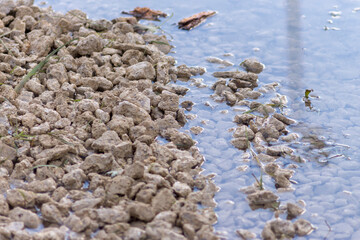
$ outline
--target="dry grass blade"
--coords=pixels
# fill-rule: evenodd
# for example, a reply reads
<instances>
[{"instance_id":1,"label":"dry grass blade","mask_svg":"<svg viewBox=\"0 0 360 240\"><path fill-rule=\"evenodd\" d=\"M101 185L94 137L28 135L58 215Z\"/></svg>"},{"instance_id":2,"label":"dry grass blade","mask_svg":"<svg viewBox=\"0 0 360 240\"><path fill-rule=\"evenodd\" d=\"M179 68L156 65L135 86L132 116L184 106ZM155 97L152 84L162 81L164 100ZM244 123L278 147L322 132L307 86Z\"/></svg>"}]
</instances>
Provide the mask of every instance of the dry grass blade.
<instances>
[{"instance_id":1,"label":"dry grass blade","mask_svg":"<svg viewBox=\"0 0 360 240\"><path fill-rule=\"evenodd\" d=\"M0 36L0 42L5 48L10 55L14 56L12 52L11 51L3 41L1 38L7 35L8 35L14 31L10 31L1 35Z\"/></svg>"},{"instance_id":2,"label":"dry grass blade","mask_svg":"<svg viewBox=\"0 0 360 240\"><path fill-rule=\"evenodd\" d=\"M48 54L44 60L43 60L30 71L15 88L15 92L18 94L19 94L26 83L35 75L41 70L44 65L48 62L50 58L56 54L59 50L68 45L72 42L79 39L76 38L76 39L71 40L54 50L49 54Z\"/></svg>"}]
</instances>

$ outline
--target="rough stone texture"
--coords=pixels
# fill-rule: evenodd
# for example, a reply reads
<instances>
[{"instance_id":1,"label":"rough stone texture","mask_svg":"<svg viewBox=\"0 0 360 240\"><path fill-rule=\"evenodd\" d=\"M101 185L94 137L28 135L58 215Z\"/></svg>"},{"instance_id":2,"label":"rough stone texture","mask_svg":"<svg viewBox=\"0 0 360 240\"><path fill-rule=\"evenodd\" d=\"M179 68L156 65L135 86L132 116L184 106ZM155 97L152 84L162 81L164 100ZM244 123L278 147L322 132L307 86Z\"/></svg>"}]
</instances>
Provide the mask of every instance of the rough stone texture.
<instances>
[{"instance_id":1,"label":"rough stone texture","mask_svg":"<svg viewBox=\"0 0 360 240\"><path fill-rule=\"evenodd\" d=\"M87 36L86 38L80 39L76 47L76 50L78 54L83 55L90 55L94 52L99 52L102 50L103 46L102 41L100 37L94 34Z\"/></svg>"},{"instance_id":2,"label":"rough stone texture","mask_svg":"<svg viewBox=\"0 0 360 240\"><path fill-rule=\"evenodd\" d=\"M175 203L176 199L173 195L172 191L168 189L161 189L152 200L152 202L151 204L154 210L155 214L159 213L160 212L169 210L172 206Z\"/></svg>"},{"instance_id":3,"label":"rough stone texture","mask_svg":"<svg viewBox=\"0 0 360 240\"><path fill-rule=\"evenodd\" d=\"M114 161L114 158L112 154L108 153L104 154L92 154L85 158L84 162L80 164L80 169L81 169L86 173L93 172L97 172L101 173L106 172L110 170L112 166L112 162Z\"/></svg>"},{"instance_id":4,"label":"rough stone texture","mask_svg":"<svg viewBox=\"0 0 360 240\"><path fill-rule=\"evenodd\" d=\"M129 204L128 210L130 214L131 217L147 222L151 221L155 216L155 213L151 206L148 204L143 203L139 202L134 202Z\"/></svg>"},{"instance_id":5,"label":"rough stone texture","mask_svg":"<svg viewBox=\"0 0 360 240\"><path fill-rule=\"evenodd\" d=\"M86 179L86 175L85 175L83 170L81 169L75 169L70 172L64 175L62 179L62 183L63 183L66 189L80 189L83 185L84 180Z\"/></svg>"},{"instance_id":6,"label":"rough stone texture","mask_svg":"<svg viewBox=\"0 0 360 240\"><path fill-rule=\"evenodd\" d=\"M267 204L270 203L275 202L277 201L279 197L270 191L268 190L262 190L248 195L247 198L250 204L259 205Z\"/></svg>"},{"instance_id":7,"label":"rough stone texture","mask_svg":"<svg viewBox=\"0 0 360 240\"><path fill-rule=\"evenodd\" d=\"M164 111L176 111L179 107L179 97L178 95L165 90L165 91L162 92L161 96L161 100L159 104L158 105L159 108Z\"/></svg>"},{"instance_id":8,"label":"rough stone texture","mask_svg":"<svg viewBox=\"0 0 360 240\"><path fill-rule=\"evenodd\" d=\"M287 203L286 208L287 206L287 210L288 216L287 218L290 220L297 217L305 212L304 209L303 209L297 205L292 203Z\"/></svg>"},{"instance_id":9,"label":"rough stone texture","mask_svg":"<svg viewBox=\"0 0 360 240\"><path fill-rule=\"evenodd\" d=\"M0 142L0 146L1 158L4 160L11 160L11 161L15 160L17 156L16 149L13 148L5 144L1 141Z\"/></svg>"},{"instance_id":10,"label":"rough stone texture","mask_svg":"<svg viewBox=\"0 0 360 240\"><path fill-rule=\"evenodd\" d=\"M150 117L148 113L143 109L127 101L123 101L118 105L113 108L113 114L118 115L122 115L129 118L132 118L134 123L137 125L144 121L148 120Z\"/></svg>"},{"instance_id":11,"label":"rough stone texture","mask_svg":"<svg viewBox=\"0 0 360 240\"><path fill-rule=\"evenodd\" d=\"M19 207L16 207L10 211L9 214L9 218L10 218L15 221L18 221L23 222L25 227L30 228L37 228L40 224L41 221L39 217L34 213L29 210L26 210Z\"/></svg>"},{"instance_id":12,"label":"rough stone texture","mask_svg":"<svg viewBox=\"0 0 360 240\"><path fill-rule=\"evenodd\" d=\"M23 190L21 189L11 189L6 192L6 196L8 204L13 207L18 207L29 208L34 207L35 203L36 194L32 192Z\"/></svg>"},{"instance_id":13,"label":"rough stone texture","mask_svg":"<svg viewBox=\"0 0 360 240\"><path fill-rule=\"evenodd\" d=\"M304 236L309 234L315 229L311 224L311 223L306 220L302 219L298 219L294 224L295 232L298 236Z\"/></svg>"},{"instance_id":14,"label":"rough stone texture","mask_svg":"<svg viewBox=\"0 0 360 240\"><path fill-rule=\"evenodd\" d=\"M146 79L154 80L155 76L155 70L153 66L148 62L140 62L131 66L126 69L126 76L129 80L133 80Z\"/></svg>"},{"instance_id":15,"label":"rough stone texture","mask_svg":"<svg viewBox=\"0 0 360 240\"><path fill-rule=\"evenodd\" d=\"M46 180L42 180L42 181L37 180L33 181L27 185L27 190L37 193L42 193L51 192L55 190L57 185L53 178L47 178Z\"/></svg>"},{"instance_id":16,"label":"rough stone texture","mask_svg":"<svg viewBox=\"0 0 360 240\"><path fill-rule=\"evenodd\" d=\"M121 140L118 135L115 131L107 131L103 133L101 137L94 141L91 146L92 146L93 149L98 151L101 152L106 152L111 151L114 147L120 143L121 143Z\"/></svg>"},{"instance_id":17,"label":"rough stone texture","mask_svg":"<svg viewBox=\"0 0 360 240\"><path fill-rule=\"evenodd\" d=\"M245 59L241 64L245 69L246 71L251 72L258 74L262 72L264 68L264 65L259 62L255 59Z\"/></svg>"}]
</instances>

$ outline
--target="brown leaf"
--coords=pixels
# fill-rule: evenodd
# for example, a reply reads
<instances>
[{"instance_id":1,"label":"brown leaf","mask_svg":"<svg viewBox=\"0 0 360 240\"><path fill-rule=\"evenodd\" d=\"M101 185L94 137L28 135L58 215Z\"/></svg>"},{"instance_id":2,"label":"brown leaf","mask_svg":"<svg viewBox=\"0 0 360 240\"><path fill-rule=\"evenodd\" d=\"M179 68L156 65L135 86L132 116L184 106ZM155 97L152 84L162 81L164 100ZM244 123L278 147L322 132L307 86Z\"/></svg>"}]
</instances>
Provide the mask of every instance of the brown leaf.
<instances>
[{"instance_id":1,"label":"brown leaf","mask_svg":"<svg viewBox=\"0 0 360 240\"><path fill-rule=\"evenodd\" d=\"M190 17L182 19L182 20L178 22L179 29L180 28L186 30L190 30L195 27L196 27L206 20L206 18L207 18L217 13L214 11L209 11L207 12L201 12L194 15Z\"/></svg>"},{"instance_id":2,"label":"brown leaf","mask_svg":"<svg viewBox=\"0 0 360 240\"><path fill-rule=\"evenodd\" d=\"M123 11L122 13L132 15L138 19L155 20L160 20L157 18L162 17L166 17L167 15L167 14L157 10L153 10L147 7L136 7L133 11L127 12Z\"/></svg>"}]
</instances>

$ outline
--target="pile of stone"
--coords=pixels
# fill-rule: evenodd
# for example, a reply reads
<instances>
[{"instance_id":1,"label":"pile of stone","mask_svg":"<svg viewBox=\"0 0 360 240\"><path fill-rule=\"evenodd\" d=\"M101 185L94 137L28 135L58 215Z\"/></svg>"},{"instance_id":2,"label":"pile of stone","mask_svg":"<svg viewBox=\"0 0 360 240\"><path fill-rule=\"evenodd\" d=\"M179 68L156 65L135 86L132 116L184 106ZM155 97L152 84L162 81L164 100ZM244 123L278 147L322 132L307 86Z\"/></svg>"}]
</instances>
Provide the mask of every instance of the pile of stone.
<instances>
[{"instance_id":1,"label":"pile of stone","mask_svg":"<svg viewBox=\"0 0 360 240\"><path fill-rule=\"evenodd\" d=\"M0 239L75 239L216 239L212 226L216 221L213 197L218 188L211 181L212 176L202 176L200 167L204 160L191 138L178 130L186 121L184 109L179 107L179 99L189 89L167 83L178 78L187 78L204 72L203 68L176 67L174 58L165 55L172 49L165 37L147 33L142 35L135 32L136 18L118 18L111 21L88 19L84 13L76 9L63 14L33 6L33 1L22 1L2 0L0 4L0 190ZM53 50L76 38L70 45L63 48L28 82L19 95L14 89L24 77L28 73ZM159 135L169 141L164 145L156 140ZM200 203L204 208L198 209Z\"/></svg>"}]
</instances>

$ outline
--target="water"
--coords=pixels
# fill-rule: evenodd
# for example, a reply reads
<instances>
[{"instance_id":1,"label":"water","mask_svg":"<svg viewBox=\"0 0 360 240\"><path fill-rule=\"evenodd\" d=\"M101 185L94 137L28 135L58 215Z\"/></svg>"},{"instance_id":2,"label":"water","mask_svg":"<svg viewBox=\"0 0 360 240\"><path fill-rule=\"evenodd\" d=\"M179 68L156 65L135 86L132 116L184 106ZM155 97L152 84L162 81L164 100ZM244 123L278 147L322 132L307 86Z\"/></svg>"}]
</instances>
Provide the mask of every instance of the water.
<instances>
[{"instance_id":1,"label":"water","mask_svg":"<svg viewBox=\"0 0 360 240\"><path fill-rule=\"evenodd\" d=\"M174 56L179 64L198 65L206 67L209 72L202 76L204 83L210 86L216 79L211 76L212 72L222 70L235 70L245 58L256 57L267 66L265 71L259 75L260 84L265 84L277 81L282 85L277 92L288 96L289 102L286 113L300 123L289 130L299 133L303 139L298 143L290 145L307 159L306 163L300 165L292 179L299 183L294 186L295 192L279 193L282 204L304 200L306 204L306 212L302 217L312 222L317 228L310 236L302 237L297 239L360 239L360 212L359 208L360 186L359 138L360 134L360 87L358 83L360 79L360 42L358 36L360 25L360 13L352 10L360 6L360 1L308 0L269 1L271 0L227 1L206 0L194 1L138 1L126 0L122 1L66 0L58 1L52 0L47 2L56 10L64 12L76 8L83 10L92 18L101 18L112 19L118 17L123 10L131 10L137 6L146 6L175 15L161 27L173 37L172 45L176 46ZM248 229L259 235L266 221L273 219L273 214L268 210L251 211L242 193L237 191L242 187L252 184L254 180L251 174L259 175L259 170L255 163L242 161L242 153L230 145L231 134L226 130L235 126L232 122L233 116L238 112L223 103L215 103L208 97L213 91L209 89L190 86L190 82L180 84L192 88L183 100L190 100L196 103L191 112L198 117L186 125L184 131L194 126L204 127L204 132L197 136L193 136L206 159L204 166L205 174L213 172L217 174L214 182L222 188L216 196L218 221L214 228L231 239L237 238L234 231L240 228ZM185 17L204 10L217 10L218 14L207 20L205 24L190 32L178 30L174 23ZM207 56L216 56L235 63L233 67L221 69L218 65L205 62ZM320 98L311 98L312 108L306 107L302 99L306 89L314 89L312 93ZM266 188L273 189L273 181L267 176L263 176ZM329 11L342 11L340 16L332 17ZM258 101L265 101L275 94L271 93L265 95ZM249 168L243 173L235 168L245 165ZM233 57L223 57L228 52L235 54ZM213 107L205 106L204 102L209 102ZM228 110L227 115L220 112L224 110Z\"/></svg>"}]
</instances>

